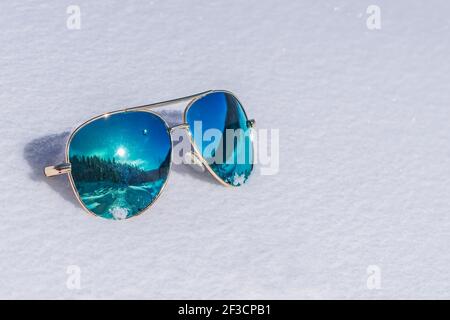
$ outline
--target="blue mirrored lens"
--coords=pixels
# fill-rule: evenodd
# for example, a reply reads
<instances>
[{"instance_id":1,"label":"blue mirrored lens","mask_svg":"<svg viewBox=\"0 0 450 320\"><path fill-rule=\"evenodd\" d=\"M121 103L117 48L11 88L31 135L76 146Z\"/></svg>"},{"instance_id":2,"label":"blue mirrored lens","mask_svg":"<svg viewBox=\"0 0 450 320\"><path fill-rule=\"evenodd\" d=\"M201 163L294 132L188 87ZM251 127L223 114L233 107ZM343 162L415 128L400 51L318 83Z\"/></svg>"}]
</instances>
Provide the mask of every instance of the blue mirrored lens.
<instances>
[{"instance_id":1,"label":"blue mirrored lens","mask_svg":"<svg viewBox=\"0 0 450 320\"><path fill-rule=\"evenodd\" d=\"M248 120L240 103L232 94L224 92L213 92L201 98L193 103L186 112L186 120L190 127L190 131L193 137L194 143L214 172L226 183L236 186L240 186L247 180L253 169L253 148L250 135L250 128L248 124Z\"/></svg>"},{"instance_id":2,"label":"blue mirrored lens","mask_svg":"<svg viewBox=\"0 0 450 320\"><path fill-rule=\"evenodd\" d=\"M72 166L71 174L75 187L84 206L91 212L101 217L111 219L126 219L138 214L149 206L158 196L166 181L169 172L171 157L171 139L165 124L158 116L147 112L124 112L104 116L88 123L75 132L69 146L69 160Z\"/></svg>"}]
</instances>

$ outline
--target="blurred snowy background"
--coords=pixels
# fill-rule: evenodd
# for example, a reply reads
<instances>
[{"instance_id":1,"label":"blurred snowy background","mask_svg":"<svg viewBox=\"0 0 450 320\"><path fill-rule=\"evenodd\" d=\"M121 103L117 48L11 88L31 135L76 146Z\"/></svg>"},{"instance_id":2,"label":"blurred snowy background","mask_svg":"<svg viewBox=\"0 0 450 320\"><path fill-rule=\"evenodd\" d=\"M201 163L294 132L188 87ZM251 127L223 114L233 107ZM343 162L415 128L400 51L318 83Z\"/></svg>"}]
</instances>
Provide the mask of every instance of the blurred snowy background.
<instances>
[{"instance_id":1,"label":"blurred snowy background","mask_svg":"<svg viewBox=\"0 0 450 320\"><path fill-rule=\"evenodd\" d=\"M0 164L0 203L2 210L0 228L0 298L269 298L450 298L450 61L449 1L381 1L377 0L287 1L103 1L49 1L2 1L0 5L0 138L3 158ZM89 216L80 208L64 176L49 180L42 177L42 167L63 160L63 147L69 131L92 116L116 109L183 96L209 89L227 89L236 93L259 128L280 129L280 173L270 176L254 175L247 186L237 190L225 188L189 168L176 167L164 194L147 213L125 222L113 222ZM67 6L80 7L81 29L67 29ZM369 5L380 7L381 29L367 28Z\"/></svg>"}]
</instances>

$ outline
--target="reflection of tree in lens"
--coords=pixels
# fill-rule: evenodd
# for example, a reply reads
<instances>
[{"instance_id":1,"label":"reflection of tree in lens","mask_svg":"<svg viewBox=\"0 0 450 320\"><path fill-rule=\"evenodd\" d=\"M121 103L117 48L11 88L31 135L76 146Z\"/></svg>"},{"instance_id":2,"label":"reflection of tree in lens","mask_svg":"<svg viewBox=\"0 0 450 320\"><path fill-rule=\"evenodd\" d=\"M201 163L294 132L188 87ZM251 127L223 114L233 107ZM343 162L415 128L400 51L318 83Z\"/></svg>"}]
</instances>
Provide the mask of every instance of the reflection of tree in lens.
<instances>
[{"instance_id":1,"label":"reflection of tree in lens","mask_svg":"<svg viewBox=\"0 0 450 320\"><path fill-rule=\"evenodd\" d=\"M239 186L245 183L250 175L253 168L251 156L252 148L248 133L247 120L237 99L233 96L229 94L224 94L226 102L226 113L225 122L221 137L222 141L218 145L223 148L221 154L223 158L220 163L210 162L214 172L226 182L235 186ZM232 130L239 133L232 141L227 141L226 130ZM242 163L238 161L240 156L244 156L245 161ZM211 158L215 158L216 154L216 150L214 150ZM239 154L239 153L244 151L245 155Z\"/></svg>"}]
</instances>

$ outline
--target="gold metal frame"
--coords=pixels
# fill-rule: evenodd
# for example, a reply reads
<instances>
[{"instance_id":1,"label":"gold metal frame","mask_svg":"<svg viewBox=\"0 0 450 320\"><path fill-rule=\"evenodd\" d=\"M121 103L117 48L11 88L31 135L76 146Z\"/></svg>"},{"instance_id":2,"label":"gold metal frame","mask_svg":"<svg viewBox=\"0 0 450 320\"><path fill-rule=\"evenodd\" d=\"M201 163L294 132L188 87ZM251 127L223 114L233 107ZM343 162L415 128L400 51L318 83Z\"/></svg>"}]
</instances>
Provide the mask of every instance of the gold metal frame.
<instances>
[{"instance_id":1,"label":"gold metal frame","mask_svg":"<svg viewBox=\"0 0 450 320\"><path fill-rule=\"evenodd\" d=\"M146 112L154 115L161 119L165 126L171 141L170 157L171 157L167 178L158 194L148 206L130 218L132 218L141 214L153 205L163 192L168 182L172 166L173 158L173 142L171 136L172 131L179 128L186 129L192 147L194 151L194 155L214 178L223 185L229 187L233 185L227 183L214 172L195 144L189 125L186 121L186 116L189 109L195 102L207 95L214 92L222 92L230 94L238 101L242 108L248 123L250 127L254 127L255 123L253 119L249 120L244 108L236 96L232 92L224 90L209 90L204 92L175 99L144 105L126 108L102 114L94 117L86 121L76 128L70 135L65 148L65 162L57 165L44 167L44 172L45 176L50 177L67 174L70 184L75 195L82 208L90 214L96 216L95 214L84 205L77 190L73 179L69 157L69 150L70 144L75 134L82 128L88 124L98 119L106 117L113 114L128 112ZM164 119L160 115L150 110L152 109L175 104L186 100L190 100L183 113L182 123L170 127Z\"/></svg>"}]
</instances>

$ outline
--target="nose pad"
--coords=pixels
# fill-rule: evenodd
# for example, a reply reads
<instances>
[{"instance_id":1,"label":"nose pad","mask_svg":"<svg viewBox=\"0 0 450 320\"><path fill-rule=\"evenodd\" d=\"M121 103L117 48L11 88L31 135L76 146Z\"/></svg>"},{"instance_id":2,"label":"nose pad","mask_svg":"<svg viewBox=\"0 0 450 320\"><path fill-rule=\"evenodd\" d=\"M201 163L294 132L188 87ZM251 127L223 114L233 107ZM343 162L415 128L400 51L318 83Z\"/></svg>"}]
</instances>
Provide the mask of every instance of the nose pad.
<instances>
[{"instance_id":1,"label":"nose pad","mask_svg":"<svg viewBox=\"0 0 450 320\"><path fill-rule=\"evenodd\" d=\"M196 154L193 152L187 152L186 154L185 152L184 159L185 163L187 164L196 171L199 172L204 172L205 170L205 168L203 164Z\"/></svg>"}]
</instances>

